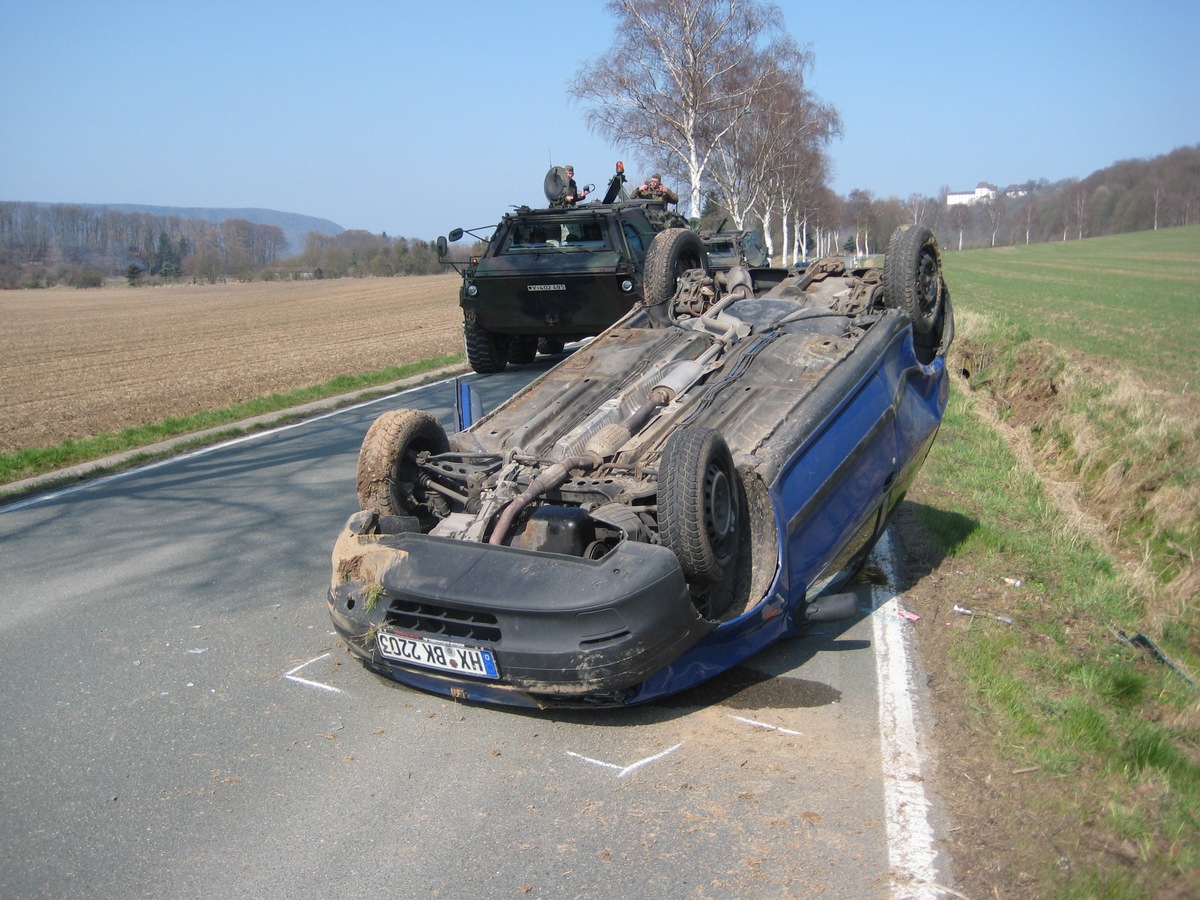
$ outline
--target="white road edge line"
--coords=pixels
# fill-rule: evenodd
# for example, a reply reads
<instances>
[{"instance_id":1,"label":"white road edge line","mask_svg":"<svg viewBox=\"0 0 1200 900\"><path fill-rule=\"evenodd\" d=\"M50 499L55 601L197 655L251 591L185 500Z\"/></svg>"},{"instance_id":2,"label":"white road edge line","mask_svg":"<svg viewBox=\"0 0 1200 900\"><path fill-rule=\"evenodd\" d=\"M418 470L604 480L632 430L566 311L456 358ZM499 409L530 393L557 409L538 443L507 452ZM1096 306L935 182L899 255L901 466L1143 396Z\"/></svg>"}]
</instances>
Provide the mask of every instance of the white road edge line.
<instances>
[{"instance_id":1,"label":"white road edge line","mask_svg":"<svg viewBox=\"0 0 1200 900\"><path fill-rule=\"evenodd\" d=\"M892 896L898 898L935 898L945 893L936 881L936 846L930 818L930 806L923 787L916 711L912 702L913 672L907 647L906 621L894 614L900 598L885 586L872 589L873 612L872 616L879 702L881 753L889 865L892 878ZM888 584L897 584L895 556L889 532L885 532L878 542L875 558L887 576Z\"/></svg>"}]
</instances>

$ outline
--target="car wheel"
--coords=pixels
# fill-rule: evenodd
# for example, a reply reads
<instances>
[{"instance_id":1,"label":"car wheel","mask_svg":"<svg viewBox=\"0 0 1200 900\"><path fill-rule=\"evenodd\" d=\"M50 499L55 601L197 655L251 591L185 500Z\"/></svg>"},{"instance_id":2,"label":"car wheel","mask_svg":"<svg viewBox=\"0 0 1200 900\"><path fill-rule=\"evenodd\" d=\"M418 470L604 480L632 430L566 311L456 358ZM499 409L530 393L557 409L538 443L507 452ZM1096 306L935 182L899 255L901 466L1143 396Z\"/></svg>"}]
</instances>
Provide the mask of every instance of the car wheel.
<instances>
[{"instance_id":1,"label":"car wheel","mask_svg":"<svg viewBox=\"0 0 1200 900\"><path fill-rule=\"evenodd\" d=\"M565 342L561 339L546 337L538 338L537 347L537 351L542 354L549 355L556 355L562 352L565 346Z\"/></svg>"},{"instance_id":2,"label":"car wheel","mask_svg":"<svg viewBox=\"0 0 1200 900\"><path fill-rule=\"evenodd\" d=\"M431 502L440 496L427 490L421 481L417 458L420 453L440 454L450 450L446 432L437 418L423 410L400 409L387 412L377 418L370 427L361 445L356 472L356 486L360 507L383 515L414 516L418 518L423 531L428 531L440 519Z\"/></svg>"},{"instance_id":3,"label":"car wheel","mask_svg":"<svg viewBox=\"0 0 1200 900\"><path fill-rule=\"evenodd\" d=\"M507 358L509 363L518 364L527 364L533 362L537 354L538 340L535 336L522 335L511 338Z\"/></svg>"},{"instance_id":4,"label":"car wheel","mask_svg":"<svg viewBox=\"0 0 1200 900\"><path fill-rule=\"evenodd\" d=\"M736 553L742 506L740 480L725 440L717 430L699 426L685 426L670 436L665 445L660 465L658 501L659 529L662 543L676 555L689 583L710 584L723 580L730 573Z\"/></svg>"},{"instance_id":5,"label":"car wheel","mask_svg":"<svg viewBox=\"0 0 1200 900\"><path fill-rule=\"evenodd\" d=\"M647 253L644 268L644 294L646 306L655 306L672 298L676 291L679 279L688 269L705 269L705 253L702 240L695 232L685 228L670 228L658 233L654 238Z\"/></svg>"},{"instance_id":6,"label":"car wheel","mask_svg":"<svg viewBox=\"0 0 1200 900\"><path fill-rule=\"evenodd\" d=\"M914 349L920 362L927 365L931 363L942 350L953 342L954 328L953 309L949 292L943 280L940 287L942 299L941 306L933 328L926 334L914 333Z\"/></svg>"},{"instance_id":7,"label":"car wheel","mask_svg":"<svg viewBox=\"0 0 1200 900\"><path fill-rule=\"evenodd\" d=\"M466 321L464 325L465 344L468 361L474 371L480 374L490 374L502 371L507 367L510 340L510 336L493 333L476 322Z\"/></svg>"},{"instance_id":8,"label":"car wheel","mask_svg":"<svg viewBox=\"0 0 1200 900\"><path fill-rule=\"evenodd\" d=\"M936 240L931 230L924 226L908 225L897 229L891 236L884 261L883 278L885 301L889 307L901 310L912 320L914 332L927 335L934 327L939 315L943 295L940 256Z\"/></svg>"}]
</instances>

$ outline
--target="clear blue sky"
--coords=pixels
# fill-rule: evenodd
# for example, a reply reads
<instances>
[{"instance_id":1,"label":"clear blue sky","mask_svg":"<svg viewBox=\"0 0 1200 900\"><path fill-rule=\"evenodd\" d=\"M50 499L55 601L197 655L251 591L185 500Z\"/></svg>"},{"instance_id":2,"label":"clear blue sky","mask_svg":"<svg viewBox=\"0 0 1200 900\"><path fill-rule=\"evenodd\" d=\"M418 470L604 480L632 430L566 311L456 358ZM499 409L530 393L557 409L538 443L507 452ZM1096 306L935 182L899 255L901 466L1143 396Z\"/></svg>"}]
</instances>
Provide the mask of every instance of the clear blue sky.
<instances>
[{"instance_id":1,"label":"clear blue sky","mask_svg":"<svg viewBox=\"0 0 1200 900\"><path fill-rule=\"evenodd\" d=\"M347 228L429 239L456 226L491 225L512 205L542 203L542 178L550 164L574 163L578 181L603 186L619 158L636 178L646 174L638 159L591 134L565 92L573 73L611 46L613 21L599 0L474 0L341 2L0 0L0 200L269 208L327 218ZM845 135L831 146L836 192L862 188L882 197L972 188L982 179L996 184L1083 176L1121 159L1152 157L1200 141L1200 3L1191 0L996 2L817 2L786 0L778 3L791 36L816 54L808 86L842 113Z\"/></svg>"}]
</instances>

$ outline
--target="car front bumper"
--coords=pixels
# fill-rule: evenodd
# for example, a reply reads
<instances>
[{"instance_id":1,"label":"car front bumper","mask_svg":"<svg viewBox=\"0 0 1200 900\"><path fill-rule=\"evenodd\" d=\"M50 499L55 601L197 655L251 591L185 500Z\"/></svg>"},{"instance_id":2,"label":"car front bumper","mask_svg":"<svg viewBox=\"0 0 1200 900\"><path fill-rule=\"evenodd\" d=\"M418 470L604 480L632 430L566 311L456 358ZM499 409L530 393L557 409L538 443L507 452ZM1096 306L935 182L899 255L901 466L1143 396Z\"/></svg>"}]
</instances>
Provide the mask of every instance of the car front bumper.
<instances>
[{"instance_id":1,"label":"car front bumper","mask_svg":"<svg viewBox=\"0 0 1200 900\"><path fill-rule=\"evenodd\" d=\"M335 629L368 668L402 683L464 699L532 706L618 704L625 701L639 684L685 652L714 628L696 612L676 557L664 547L625 541L602 559L594 560L456 540L413 532L391 535L361 534L364 513L352 517L335 546L328 604ZM491 655L496 675L447 670L382 655L379 634L403 636L417 646L435 645Z\"/></svg>"}]
</instances>

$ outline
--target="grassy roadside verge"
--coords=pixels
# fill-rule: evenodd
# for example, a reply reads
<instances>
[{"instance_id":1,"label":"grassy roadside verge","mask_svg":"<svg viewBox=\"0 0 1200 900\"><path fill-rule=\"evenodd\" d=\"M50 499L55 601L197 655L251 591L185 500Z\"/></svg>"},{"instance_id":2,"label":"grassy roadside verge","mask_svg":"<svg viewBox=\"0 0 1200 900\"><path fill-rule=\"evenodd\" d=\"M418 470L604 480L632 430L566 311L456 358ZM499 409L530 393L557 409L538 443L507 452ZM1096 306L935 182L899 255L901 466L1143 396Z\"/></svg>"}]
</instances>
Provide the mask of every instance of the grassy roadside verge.
<instances>
[{"instance_id":1,"label":"grassy roadside verge","mask_svg":"<svg viewBox=\"0 0 1200 900\"><path fill-rule=\"evenodd\" d=\"M1182 297L1200 298L1200 226L1085 241L1063 254L1064 265L1055 271L1060 294L1043 286L1048 279L1045 247L1005 248L1010 252L948 255L947 271L959 298L960 320L952 365L970 373L970 385L1028 466L1057 488L1057 499L1080 511L1076 525L1099 536L1147 602L1143 630L1161 635L1193 668L1200 667L1200 614L1194 601L1200 590L1200 428L1200 332L1181 311ZM1094 352L1096 336L1112 333L1119 321L1125 333L1122 356ZM1127 280L1118 275L1115 263L1141 272L1136 316L1129 311ZM1181 354L1178 366L1155 356L1175 322L1174 345ZM1030 282L1038 285L1036 302L1026 302ZM1034 262L1026 274L1020 264L1027 254Z\"/></svg>"},{"instance_id":2,"label":"grassy roadside verge","mask_svg":"<svg viewBox=\"0 0 1200 900\"><path fill-rule=\"evenodd\" d=\"M916 609L925 616L920 635L921 656L935 661L941 721L954 720L941 768L958 817L951 852L968 870L959 886L968 896L1193 897L1200 880L1200 613L1197 607L1200 547L1200 404L1193 390L1200 370L1194 319L1181 322L1181 297L1200 298L1200 228L1079 242L1068 248L1005 248L1004 252L946 254L959 327L951 367L971 374L958 382L938 441L912 495L939 568L914 588ZM1129 293L1129 272L1139 277L1134 296Z\"/></svg>"},{"instance_id":3,"label":"grassy roadside verge","mask_svg":"<svg viewBox=\"0 0 1200 900\"><path fill-rule=\"evenodd\" d=\"M965 817L987 809L986 821L959 820L963 844L976 842L975 856L987 856L995 868L983 881L970 880L963 886L1032 896L1129 898L1185 896L1200 876L1200 693L1179 674L1118 637L1119 630L1131 636L1145 629L1151 609L1116 558L1084 533L1058 507L1037 474L1022 465L973 397L960 391L955 395L915 495L924 525L944 554L942 595L915 606L935 630L919 632L923 657L931 642L941 640L954 713L999 762L985 775L947 762L948 777L973 779L975 791L960 813ZM975 612L969 619L951 614L955 604Z\"/></svg>"},{"instance_id":4,"label":"grassy roadside verge","mask_svg":"<svg viewBox=\"0 0 1200 900\"><path fill-rule=\"evenodd\" d=\"M278 413L313 402L355 393L367 394L373 389L462 362L463 354L447 354L439 357L357 375L342 375L321 384L286 392L271 394L227 407L185 417L169 418L150 425L94 435L80 440L69 440L50 448L31 448L0 455L0 496L3 496L3 485L101 459L113 455L141 449L166 440L239 423L257 417ZM245 429L231 427L209 437L201 443L238 433ZM134 455L129 462L144 462L150 455Z\"/></svg>"}]
</instances>

